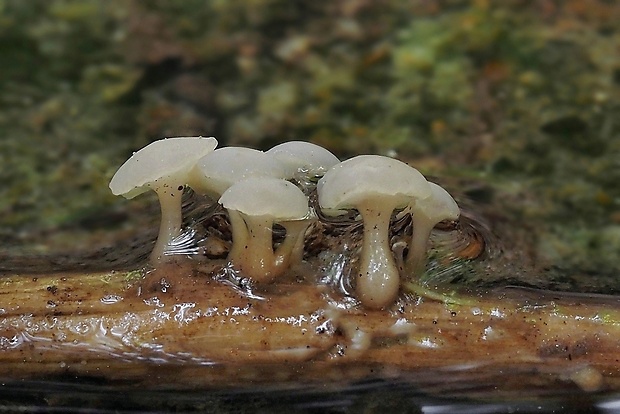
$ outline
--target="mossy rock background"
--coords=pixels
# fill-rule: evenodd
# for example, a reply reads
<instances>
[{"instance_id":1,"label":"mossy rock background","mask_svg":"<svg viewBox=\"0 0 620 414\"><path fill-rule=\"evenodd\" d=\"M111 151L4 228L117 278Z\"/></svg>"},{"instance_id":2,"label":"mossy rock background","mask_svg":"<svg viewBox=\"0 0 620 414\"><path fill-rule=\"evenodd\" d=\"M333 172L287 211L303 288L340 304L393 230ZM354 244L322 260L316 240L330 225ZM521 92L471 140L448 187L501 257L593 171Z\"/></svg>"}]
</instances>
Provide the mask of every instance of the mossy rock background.
<instances>
[{"instance_id":1,"label":"mossy rock background","mask_svg":"<svg viewBox=\"0 0 620 414\"><path fill-rule=\"evenodd\" d=\"M531 246L556 272L584 273L596 283L599 276L612 282L620 270L620 94L620 4L610 1L525 2L521 1L383 1L343 0L327 2L272 0L232 1L36 1L1 0L0 5L0 180L0 238L3 256L26 253L50 253L112 242L133 228L151 223L143 215L158 216L154 196L128 201L110 195L107 184L117 167L134 151L156 139L169 136L215 135L223 145L243 145L262 148L290 139L309 140L327 147L343 158L360 153L390 154L409 160L424 173L480 183L466 190L517 225L522 221L536 236Z\"/></svg>"}]
</instances>

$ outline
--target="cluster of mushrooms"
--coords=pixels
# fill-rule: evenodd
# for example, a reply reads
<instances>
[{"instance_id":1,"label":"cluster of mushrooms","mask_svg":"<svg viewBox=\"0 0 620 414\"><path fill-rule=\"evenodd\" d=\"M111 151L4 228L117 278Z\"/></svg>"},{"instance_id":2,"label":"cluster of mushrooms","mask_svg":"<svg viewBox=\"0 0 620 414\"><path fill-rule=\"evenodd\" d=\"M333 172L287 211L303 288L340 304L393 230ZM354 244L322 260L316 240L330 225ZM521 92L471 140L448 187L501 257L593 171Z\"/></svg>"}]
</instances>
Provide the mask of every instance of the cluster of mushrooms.
<instances>
[{"instance_id":1,"label":"cluster of mushrooms","mask_svg":"<svg viewBox=\"0 0 620 414\"><path fill-rule=\"evenodd\" d=\"M357 299L367 308L378 309L391 305L398 295L401 273L416 275L423 271L426 263L427 242L434 226L441 221L458 219L460 212L456 202L442 187L428 181L414 168L396 159L375 155L361 155L342 162L328 150L308 142L292 141L278 145L265 152L241 147L225 147L217 149L217 140L212 137L178 137L156 141L137 152L119 168L109 184L113 194L132 198L150 189L157 193L161 206L162 218L158 240L151 255L151 261L157 263L166 259L167 247L182 231L181 198L186 185L196 192L216 200L227 210L232 230L233 243L228 256L229 263L241 273L259 283L270 283L285 272L291 264L302 260L305 234L308 228L319 217L309 203L310 193L316 189L320 211L324 216L338 216L354 208L363 220L363 239L355 285ZM413 233L403 267L399 270L393 255L389 237L390 221L394 211L412 216ZM284 241L274 250L272 230L275 223L287 230Z\"/></svg>"}]
</instances>

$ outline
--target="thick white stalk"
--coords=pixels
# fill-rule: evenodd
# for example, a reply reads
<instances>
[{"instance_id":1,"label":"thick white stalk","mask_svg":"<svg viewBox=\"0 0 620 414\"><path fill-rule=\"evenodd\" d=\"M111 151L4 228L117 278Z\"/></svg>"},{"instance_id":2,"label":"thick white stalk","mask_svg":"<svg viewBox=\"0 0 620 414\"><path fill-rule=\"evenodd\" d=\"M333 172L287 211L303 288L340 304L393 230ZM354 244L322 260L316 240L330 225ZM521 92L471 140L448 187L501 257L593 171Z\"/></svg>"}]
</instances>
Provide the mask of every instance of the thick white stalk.
<instances>
[{"instance_id":1,"label":"thick white stalk","mask_svg":"<svg viewBox=\"0 0 620 414\"><path fill-rule=\"evenodd\" d=\"M303 258L305 235L306 230L313 220L308 219L304 219L302 220L297 220L284 222L282 224L286 231L286 235L284 240L277 249L275 253L275 267L279 275L290 266L291 263L300 263Z\"/></svg>"},{"instance_id":2,"label":"thick white stalk","mask_svg":"<svg viewBox=\"0 0 620 414\"><path fill-rule=\"evenodd\" d=\"M273 249L273 241L272 228L273 222L271 217L267 217L259 216L255 217L241 214L247 226L248 232L247 247L240 257L239 267L242 272L249 277L258 282L269 282L275 277L274 272L275 255Z\"/></svg>"},{"instance_id":3,"label":"thick white stalk","mask_svg":"<svg viewBox=\"0 0 620 414\"><path fill-rule=\"evenodd\" d=\"M358 210L363 218L364 234L358 276L356 283L356 291L359 299L364 306L374 309L379 309L388 306L394 302L398 294L400 283L400 276L389 243L389 227L391 215L396 205L388 200L372 200L372 202L366 202L359 206Z\"/></svg>"},{"instance_id":4,"label":"thick white stalk","mask_svg":"<svg viewBox=\"0 0 620 414\"><path fill-rule=\"evenodd\" d=\"M247 244L249 235L245 220L244 220L240 212L230 209L232 210L228 210L228 214L231 226L232 236L232 246L228 256L229 261L240 264L243 260L243 258L246 253L248 248Z\"/></svg>"},{"instance_id":5,"label":"thick white stalk","mask_svg":"<svg viewBox=\"0 0 620 414\"><path fill-rule=\"evenodd\" d=\"M183 189L179 190L177 185L162 186L155 189L159 199L161 212L161 217L160 228L158 238L150 257L151 262L156 263L166 260L165 251L171 240L180 234L182 223L182 199Z\"/></svg>"},{"instance_id":6,"label":"thick white stalk","mask_svg":"<svg viewBox=\"0 0 620 414\"><path fill-rule=\"evenodd\" d=\"M415 211L412 220L413 228L413 232L405 264L405 270L407 274L414 277L418 277L424 273L427 261L427 250L429 237L435 224L426 215L419 211Z\"/></svg>"}]
</instances>

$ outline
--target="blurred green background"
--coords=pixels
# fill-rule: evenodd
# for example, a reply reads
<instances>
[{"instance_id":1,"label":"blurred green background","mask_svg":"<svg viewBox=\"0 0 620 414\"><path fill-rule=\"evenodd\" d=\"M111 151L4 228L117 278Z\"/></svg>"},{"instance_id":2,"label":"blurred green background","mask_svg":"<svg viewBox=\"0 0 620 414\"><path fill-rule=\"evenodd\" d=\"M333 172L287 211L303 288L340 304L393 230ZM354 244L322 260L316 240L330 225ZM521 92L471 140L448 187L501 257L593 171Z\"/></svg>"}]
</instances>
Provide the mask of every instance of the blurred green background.
<instances>
[{"instance_id":1,"label":"blurred green background","mask_svg":"<svg viewBox=\"0 0 620 414\"><path fill-rule=\"evenodd\" d=\"M536 231L533 249L552 264L585 272L620 275L620 2L600 0L483 1L377 0L292 1L288 0L137 1L123 0L0 0L0 251L54 252L78 244L111 242L111 230L131 227L133 217L157 212L152 195L129 202L111 195L107 183L117 168L132 152L157 139L174 136L216 136L222 145L243 145L262 149L286 140L308 140L324 146L343 158L360 153L378 153L410 160L422 173L464 179L493 190L487 200L493 208Z\"/></svg>"}]
</instances>

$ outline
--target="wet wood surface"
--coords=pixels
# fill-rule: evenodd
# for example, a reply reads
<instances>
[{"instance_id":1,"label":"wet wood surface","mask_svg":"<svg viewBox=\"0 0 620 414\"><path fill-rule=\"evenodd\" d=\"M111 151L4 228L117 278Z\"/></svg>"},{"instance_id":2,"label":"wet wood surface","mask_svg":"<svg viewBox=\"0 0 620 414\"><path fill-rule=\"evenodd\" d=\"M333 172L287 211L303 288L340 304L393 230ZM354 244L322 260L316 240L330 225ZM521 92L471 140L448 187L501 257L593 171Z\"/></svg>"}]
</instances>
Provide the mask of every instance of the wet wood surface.
<instances>
[{"instance_id":1,"label":"wet wood surface","mask_svg":"<svg viewBox=\"0 0 620 414\"><path fill-rule=\"evenodd\" d=\"M203 386L220 387L305 380L310 382L351 381L372 377L402 378L435 391L452 383L452 393L458 395L463 387L469 394L475 384L488 392L489 382L508 395L526 391L536 393L573 389L585 391L620 391L620 300L606 295L587 296L518 288L506 288L460 295L460 303L448 304L422 297L387 310L375 311L345 305L338 293L324 286L303 283L278 285L252 297L199 271L190 263L171 263L152 271L140 273L113 272L88 274L18 275L2 278L0 293L0 378L31 379L54 375L94 376L112 381L132 380L147 384L164 382L182 387Z\"/></svg>"}]
</instances>

